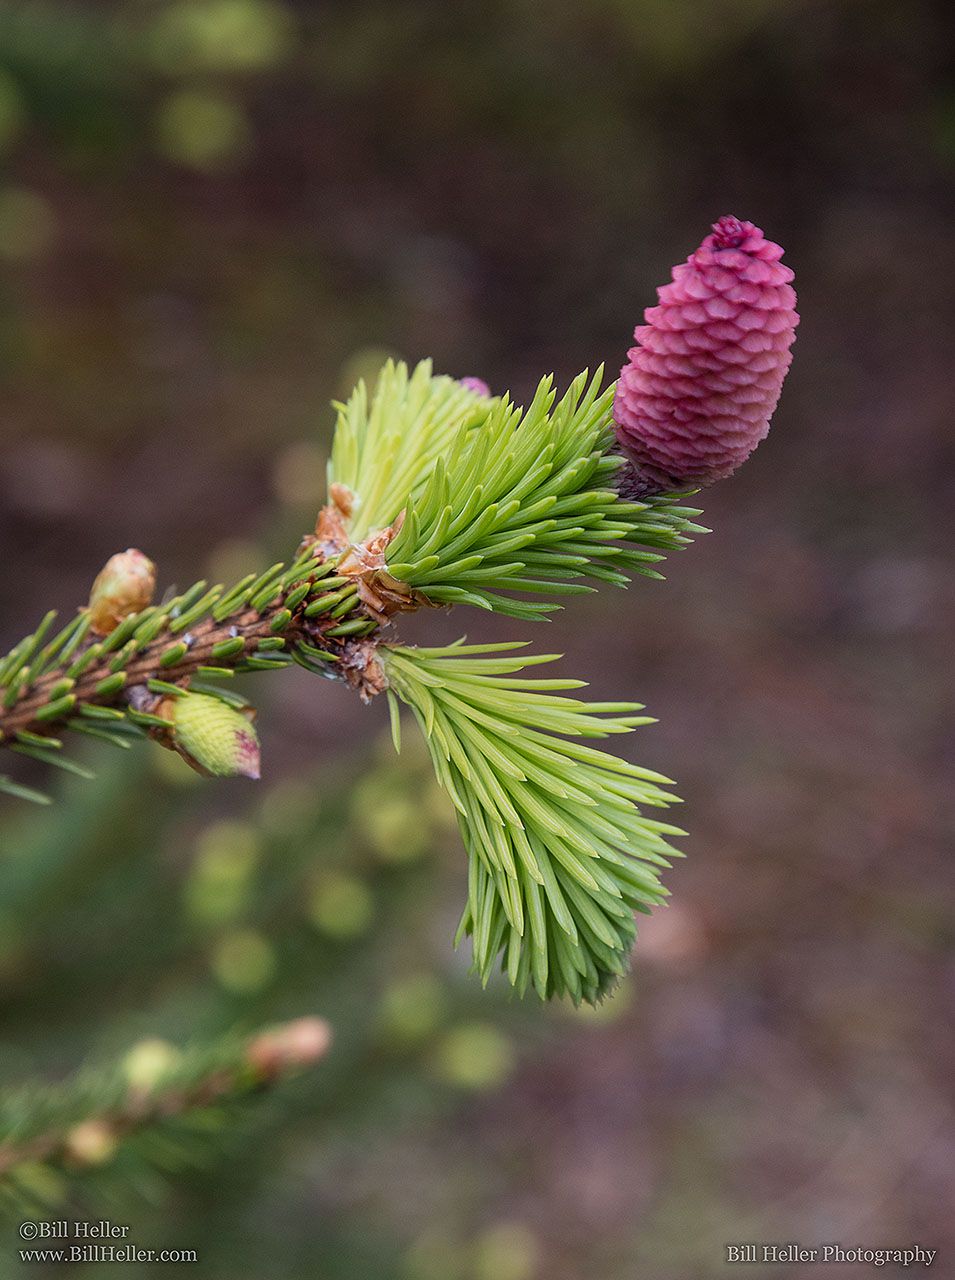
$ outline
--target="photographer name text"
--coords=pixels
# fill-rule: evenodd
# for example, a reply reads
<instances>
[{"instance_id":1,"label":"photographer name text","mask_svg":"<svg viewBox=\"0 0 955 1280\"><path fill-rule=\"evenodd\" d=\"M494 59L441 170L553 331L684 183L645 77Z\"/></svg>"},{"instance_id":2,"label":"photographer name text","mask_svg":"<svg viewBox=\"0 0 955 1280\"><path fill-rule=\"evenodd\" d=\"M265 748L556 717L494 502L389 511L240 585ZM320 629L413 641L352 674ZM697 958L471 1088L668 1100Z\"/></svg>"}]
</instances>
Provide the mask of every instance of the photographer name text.
<instances>
[{"instance_id":1,"label":"photographer name text","mask_svg":"<svg viewBox=\"0 0 955 1280\"><path fill-rule=\"evenodd\" d=\"M108 1220L101 1220L93 1222L73 1220L54 1220L41 1222L29 1222L21 1224L20 1234L25 1238L34 1239L71 1239L76 1238L99 1239L122 1239L127 1237L130 1229L129 1225L116 1224Z\"/></svg>"},{"instance_id":2,"label":"photographer name text","mask_svg":"<svg viewBox=\"0 0 955 1280\"><path fill-rule=\"evenodd\" d=\"M919 1265L930 1268L939 1251L912 1244L902 1248L872 1248L861 1246L848 1247L841 1244L830 1244L806 1247L796 1243L774 1243L747 1242L726 1245L726 1264L792 1264L801 1263L840 1264L853 1263L879 1267L891 1264L904 1267Z\"/></svg>"}]
</instances>

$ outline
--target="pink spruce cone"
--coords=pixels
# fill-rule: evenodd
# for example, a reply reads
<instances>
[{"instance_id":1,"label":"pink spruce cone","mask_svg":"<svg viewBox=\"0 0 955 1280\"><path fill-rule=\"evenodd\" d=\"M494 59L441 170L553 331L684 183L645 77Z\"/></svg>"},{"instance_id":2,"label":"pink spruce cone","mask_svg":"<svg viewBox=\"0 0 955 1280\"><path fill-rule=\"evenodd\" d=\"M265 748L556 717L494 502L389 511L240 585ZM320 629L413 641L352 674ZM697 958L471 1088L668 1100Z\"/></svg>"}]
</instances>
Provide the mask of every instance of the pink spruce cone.
<instances>
[{"instance_id":1,"label":"pink spruce cone","mask_svg":"<svg viewBox=\"0 0 955 1280\"><path fill-rule=\"evenodd\" d=\"M647 309L617 386L614 405L617 441L637 471L624 485L636 494L707 484L733 473L767 434L788 366L798 320L792 270L780 262L783 251L750 222L723 216L686 263L674 267L671 282L658 290L659 305Z\"/></svg>"}]
</instances>

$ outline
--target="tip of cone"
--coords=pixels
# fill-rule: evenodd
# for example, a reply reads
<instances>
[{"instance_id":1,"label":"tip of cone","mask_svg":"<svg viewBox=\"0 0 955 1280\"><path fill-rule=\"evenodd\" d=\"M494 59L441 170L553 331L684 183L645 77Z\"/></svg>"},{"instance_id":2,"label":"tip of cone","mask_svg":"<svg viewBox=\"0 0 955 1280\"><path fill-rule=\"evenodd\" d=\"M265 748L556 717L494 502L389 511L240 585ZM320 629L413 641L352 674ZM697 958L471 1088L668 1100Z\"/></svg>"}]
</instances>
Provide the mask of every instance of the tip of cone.
<instances>
[{"instance_id":1,"label":"tip of cone","mask_svg":"<svg viewBox=\"0 0 955 1280\"><path fill-rule=\"evenodd\" d=\"M261 774L261 760L260 747L254 733L241 731L236 735L237 763L236 771L237 775L252 780L259 781Z\"/></svg>"},{"instance_id":2,"label":"tip of cone","mask_svg":"<svg viewBox=\"0 0 955 1280\"><path fill-rule=\"evenodd\" d=\"M740 219L733 215L724 215L711 225L716 246L720 248L734 248L739 246L745 237L746 232Z\"/></svg>"}]
</instances>

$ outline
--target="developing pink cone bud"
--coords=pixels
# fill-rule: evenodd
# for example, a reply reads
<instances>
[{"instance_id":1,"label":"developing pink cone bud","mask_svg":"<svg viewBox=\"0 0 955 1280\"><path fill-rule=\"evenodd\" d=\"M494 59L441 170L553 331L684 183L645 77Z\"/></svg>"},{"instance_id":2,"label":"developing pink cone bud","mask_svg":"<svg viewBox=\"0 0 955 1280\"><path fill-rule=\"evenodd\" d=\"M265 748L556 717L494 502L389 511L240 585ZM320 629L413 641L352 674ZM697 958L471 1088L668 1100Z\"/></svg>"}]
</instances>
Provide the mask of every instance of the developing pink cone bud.
<instances>
[{"instance_id":1,"label":"developing pink cone bud","mask_svg":"<svg viewBox=\"0 0 955 1280\"><path fill-rule=\"evenodd\" d=\"M111 557L94 581L89 602L90 630L99 635L108 635L125 618L146 608L152 601L156 579L156 566L139 550L130 549Z\"/></svg>"},{"instance_id":2,"label":"developing pink cone bud","mask_svg":"<svg viewBox=\"0 0 955 1280\"><path fill-rule=\"evenodd\" d=\"M721 218L686 263L674 267L671 282L658 290L659 305L645 310L646 323L635 330L636 345L630 351L617 386L614 411L618 444L637 469L637 477L658 492L689 485L705 485L731 474L766 436L792 356L790 351L798 322L792 270L780 262L783 251L752 224L729 216Z\"/></svg>"},{"instance_id":3,"label":"developing pink cone bud","mask_svg":"<svg viewBox=\"0 0 955 1280\"><path fill-rule=\"evenodd\" d=\"M332 1033L329 1024L324 1020L316 1017L306 1016L261 1033L252 1040L247 1051L247 1061L259 1074L267 1078L272 1078L288 1070L313 1064L325 1056L331 1043Z\"/></svg>"},{"instance_id":4,"label":"developing pink cone bud","mask_svg":"<svg viewBox=\"0 0 955 1280\"><path fill-rule=\"evenodd\" d=\"M461 385L476 395L489 398L491 397L491 391L489 385L482 379L475 376L467 376L459 379Z\"/></svg>"},{"instance_id":5,"label":"developing pink cone bud","mask_svg":"<svg viewBox=\"0 0 955 1280\"><path fill-rule=\"evenodd\" d=\"M163 702L163 712L174 721L171 744L197 771L216 776L237 776L258 780L260 776L260 748L256 732L248 717L215 697L187 692L184 696Z\"/></svg>"}]
</instances>

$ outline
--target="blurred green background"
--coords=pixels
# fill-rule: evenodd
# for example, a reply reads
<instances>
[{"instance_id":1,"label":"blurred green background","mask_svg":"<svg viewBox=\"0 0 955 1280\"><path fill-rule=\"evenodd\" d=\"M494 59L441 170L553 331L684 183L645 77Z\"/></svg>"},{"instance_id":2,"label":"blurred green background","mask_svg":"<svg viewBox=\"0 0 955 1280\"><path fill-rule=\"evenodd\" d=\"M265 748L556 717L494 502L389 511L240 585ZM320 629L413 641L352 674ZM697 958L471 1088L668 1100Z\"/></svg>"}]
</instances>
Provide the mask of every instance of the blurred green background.
<instances>
[{"instance_id":1,"label":"blurred green background","mask_svg":"<svg viewBox=\"0 0 955 1280\"><path fill-rule=\"evenodd\" d=\"M110 553L136 544L157 560L164 584L244 573L281 557L315 518L332 418L326 403L391 352L526 395L544 371L566 380L587 363L619 367L642 307L720 213L750 217L788 249L803 315L792 371L769 439L740 475L703 496L710 536L670 562L667 581L591 598L528 636L562 652L600 696L639 697L662 722L628 740L634 757L679 779L689 858L668 876L674 904L642 926L632 977L597 1014L511 1002L501 985L483 994L449 944L464 889L464 854L421 754L391 758L382 709L299 672L253 681L267 765L261 785L204 784L151 745L126 758L91 752L100 780L68 787L56 810L0 809L0 1081L59 1075L157 1036L178 1043L314 1011L333 1021L338 1039L326 1063L211 1142L205 1161L164 1181L118 1166L108 1188L43 1187L65 1214L110 1212L144 1246L197 1248L205 1276L428 1280L692 1280L723 1275L724 1243L760 1239L939 1248L939 1268L955 1252L953 825L955 597L949 519L955 493L955 12L940 0L477 0L473 3L255 0L0 3L0 648L10 646L47 607L74 608ZM409 620L409 638L512 638L515 627L458 612ZM20 1274L12 1228L2 1228L0 1275Z\"/></svg>"}]
</instances>

